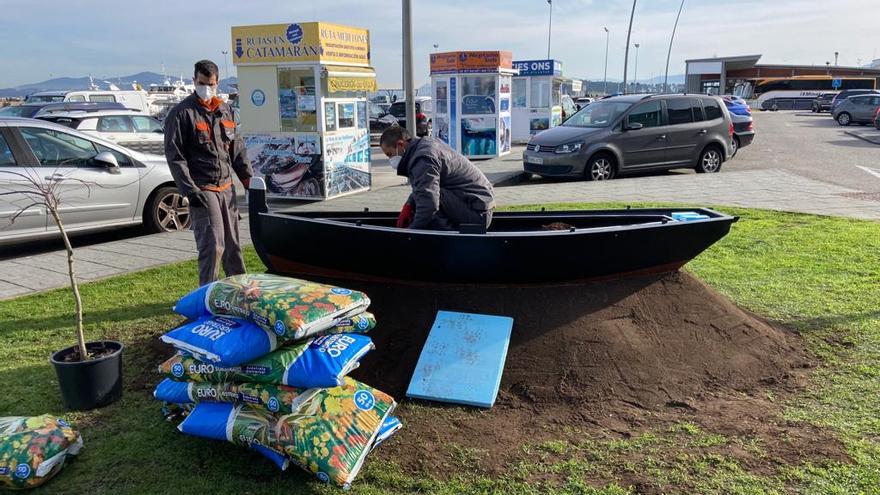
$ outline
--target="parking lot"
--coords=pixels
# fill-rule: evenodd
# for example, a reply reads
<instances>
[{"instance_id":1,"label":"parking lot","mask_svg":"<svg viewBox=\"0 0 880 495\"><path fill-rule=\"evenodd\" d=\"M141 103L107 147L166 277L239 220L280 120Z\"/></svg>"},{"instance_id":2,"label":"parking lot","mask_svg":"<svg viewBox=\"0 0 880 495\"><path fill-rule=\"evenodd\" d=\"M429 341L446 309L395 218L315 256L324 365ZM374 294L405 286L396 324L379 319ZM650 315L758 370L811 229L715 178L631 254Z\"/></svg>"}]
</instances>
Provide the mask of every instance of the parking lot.
<instances>
[{"instance_id":1,"label":"parking lot","mask_svg":"<svg viewBox=\"0 0 880 495\"><path fill-rule=\"evenodd\" d=\"M772 188L762 187L738 196L727 204L784 209L793 200L776 208L770 196L784 192L791 197L804 196L805 200L823 183L829 185L829 197L824 198L823 206L808 211L815 213L844 214L854 203L868 209L880 206L880 146L847 133L862 133L880 138L880 131L864 126L840 127L829 115L798 112L754 112L756 136L752 145L741 149L734 159L724 164L720 175L711 179L721 191L726 190L728 183L743 187L751 181L773 181ZM654 172L635 177L626 177L604 184L570 181L547 180L536 178L515 185L499 188L499 203L504 204L536 203L573 200L605 199L618 200L660 200L690 202L703 201L702 197L680 192L683 187L695 188L685 177L696 174L690 170L677 170L668 172ZM373 209L395 207L405 198L405 188L391 186L404 184L404 180L394 174L380 149L373 148L373 177L374 191L323 203L283 202L272 205L277 207L294 206L309 208L357 208L370 205ZM78 237L74 241L77 246L93 246L113 241L136 238L146 234L140 227ZM0 259L13 259L57 250L63 247L59 241L48 241L0 249ZM517 159L508 157L503 165L513 171L522 166ZM713 204L723 204L723 196L719 195ZM745 175L738 172L765 172ZM839 208L832 202L840 200ZM540 187L545 184L554 184L550 187Z\"/></svg>"}]
</instances>

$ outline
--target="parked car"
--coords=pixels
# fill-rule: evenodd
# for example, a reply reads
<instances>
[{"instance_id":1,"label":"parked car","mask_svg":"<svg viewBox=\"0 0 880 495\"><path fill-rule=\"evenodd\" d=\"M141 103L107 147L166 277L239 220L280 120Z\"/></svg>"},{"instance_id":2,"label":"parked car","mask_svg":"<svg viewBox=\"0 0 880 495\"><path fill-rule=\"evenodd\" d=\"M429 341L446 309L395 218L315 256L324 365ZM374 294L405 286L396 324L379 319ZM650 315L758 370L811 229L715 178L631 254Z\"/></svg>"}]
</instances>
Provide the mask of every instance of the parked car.
<instances>
[{"instance_id":1,"label":"parked car","mask_svg":"<svg viewBox=\"0 0 880 495\"><path fill-rule=\"evenodd\" d=\"M421 137L431 135L432 129L432 121L430 115L433 115L433 102L431 97L418 96L415 102L417 136ZM406 127L406 104L404 100L399 100L391 105L388 113L397 119L397 123L402 127ZM472 102L468 103L463 101L462 105L464 108L466 104L478 104ZM494 113L494 104L493 102L492 112L488 113ZM463 95L463 100L469 97Z\"/></svg>"},{"instance_id":2,"label":"parked car","mask_svg":"<svg viewBox=\"0 0 880 495\"><path fill-rule=\"evenodd\" d=\"M731 113L730 116L734 126L734 134L732 142L731 158L735 156L740 148L750 145L754 138L755 134L754 125L752 116L744 116Z\"/></svg>"},{"instance_id":3,"label":"parked car","mask_svg":"<svg viewBox=\"0 0 880 495\"><path fill-rule=\"evenodd\" d=\"M381 135L384 130L393 125L397 125L398 121L397 118L390 114L382 108L380 104L369 102L369 120L371 143L377 144Z\"/></svg>"},{"instance_id":4,"label":"parked car","mask_svg":"<svg viewBox=\"0 0 880 495\"><path fill-rule=\"evenodd\" d=\"M137 152L93 136L56 124L41 120L4 117L0 119L0 190L11 192L24 189L16 177L4 172L16 172L27 166L38 170L37 178L58 183L63 200L61 217L69 233L81 233L144 224L154 232L180 230L189 228L190 220L187 200L179 194L164 157ZM56 237L59 233L44 208L30 207L10 225L9 220L28 200L27 194L13 194L0 196L0 244L6 245L22 241Z\"/></svg>"},{"instance_id":5,"label":"parked car","mask_svg":"<svg viewBox=\"0 0 880 495\"><path fill-rule=\"evenodd\" d=\"M16 106L11 106L0 109L0 116L11 117L36 118L42 115L52 112L78 110L94 110L98 109L115 110L123 110L127 108L121 103L94 103L56 102L54 103L27 103Z\"/></svg>"},{"instance_id":6,"label":"parked car","mask_svg":"<svg viewBox=\"0 0 880 495\"><path fill-rule=\"evenodd\" d=\"M147 153L164 154L164 127L162 123L148 115L130 110L97 110L93 111L81 111L53 112L39 117L40 119L49 121L99 137L131 149Z\"/></svg>"},{"instance_id":7,"label":"parked car","mask_svg":"<svg viewBox=\"0 0 880 495\"><path fill-rule=\"evenodd\" d=\"M812 101L811 111L814 113L819 113L827 111L830 112L832 103L837 93L821 93L817 98Z\"/></svg>"},{"instance_id":8,"label":"parked car","mask_svg":"<svg viewBox=\"0 0 880 495\"><path fill-rule=\"evenodd\" d=\"M562 117L563 121L572 116L579 110L571 96L567 95L562 95L560 101L562 108Z\"/></svg>"},{"instance_id":9,"label":"parked car","mask_svg":"<svg viewBox=\"0 0 880 495\"><path fill-rule=\"evenodd\" d=\"M726 97L722 98L722 99L729 112L733 114L744 116L751 116L751 111L748 105L740 101L737 101Z\"/></svg>"},{"instance_id":10,"label":"parked car","mask_svg":"<svg viewBox=\"0 0 880 495\"><path fill-rule=\"evenodd\" d=\"M723 98L732 100L734 102L747 107L749 106L747 101L743 98L741 96L733 95L723 95Z\"/></svg>"},{"instance_id":11,"label":"parked car","mask_svg":"<svg viewBox=\"0 0 880 495\"><path fill-rule=\"evenodd\" d=\"M593 102L596 99L589 97L580 97L575 100L576 107L579 110Z\"/></svg>"},{"instance_id":12,"label":"parked car","mask_svg":"<svg viewBox=\"0 0 880 495\"><path fill-rule=\"evenodd\" d=\"M853 89L849 90L844 90L840 92L833 98L830 111L833 113L837 107L839 105L848 98L852 96L867 94L880 94L880 91L868 89Z\"/></svg>"},{"instance_id":13,"label":"parked car","mask_svg":"<svg viewBox=\"0 0 880 495\"><path fill-rule=\"evenodd\" d=\"M863 124L873 124L873 118L878 107L880 107L880 94L861 94L863 95L851 96L836 106L832 113L833 118L842 126L847 126L852 123Z\"/></svg>"},{"instance_id":14,"label":"parked car","mask_svg":"<svg viewBox=\"0 0 880 495\"><path fill-rule=\"evenodd\" d=\"M719 171L724 161L731 157L734 128L730 115L719 97L700 95L665 95L627 95L599 100L581 110L561 125L539 133L530 140L523 156L525 172L546 176L567 177L583 177L589 180L608 180L625 173L648 170L680 168L693 168L702 173Z\"/></svg>"},{"instance_id":15,"label":"parked car","mask_svg":"<svg viewBox=\"0 0 880 495\"><path fill-rule=\"evenodd\" d=\"M47 91L35 93L26 97L25 103L49 103L72 102L111 102L120 103L129 108L136 109L143 112L148 112L150 108L150 103L147 97L148 95L146 91L138 90L85 90L63 91Z\"/></svg>"}]
</instances>

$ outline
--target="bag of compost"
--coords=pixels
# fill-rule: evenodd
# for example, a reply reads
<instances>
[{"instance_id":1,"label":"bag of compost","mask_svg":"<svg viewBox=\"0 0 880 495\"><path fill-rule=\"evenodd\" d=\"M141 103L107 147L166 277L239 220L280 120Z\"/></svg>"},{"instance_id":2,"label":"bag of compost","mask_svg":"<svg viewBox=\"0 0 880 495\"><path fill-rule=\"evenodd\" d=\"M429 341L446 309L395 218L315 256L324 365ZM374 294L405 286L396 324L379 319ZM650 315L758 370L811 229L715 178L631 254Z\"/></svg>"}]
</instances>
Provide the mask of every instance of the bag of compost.
<instances>
[{"instance_id":1,"label":"bag of compost","mask_svg":"<svg viewBox=\"0 0 880 495\"><path fill-rule=\"evenodd\" d=\"M157 400L179 404L196 403L204 401L224 402L248 404L256 408L261 408L276 414L290 414L297 411L302 404L317 393L319 389L304 389L279 385L252 383L215 383L181 382L167 378L158 384L154 392L154 396Z\"/></svg>"},{"instance_id":2,"label":"bag of compost","mask_svg":"<svg viewBox=\"0 0 880 495\"><path fill-rule=\"evenodd\" d=\"M238 383L243 382L283 385L301 388L318 388L335 387L341 385L343 377L358 366L360 358L375 347L368 336L356 334L337 334L311 339L288 347L284 347L240 366L225 367L201 361L192 356L181 354L177 354L159 366L159 372L176 381L187 381L223 383L228 382Z\"/></svg>"},{"instance_id":3,"label":"bag of compost","mask_svg":"<svg viewBox=\"0 0 880 495\"><path fill-rule=\"evenodd\" d=\"M275 350L286 343L285 340L247 320L227 317L207 316L183 324L162 336L161 340L204 361L227 367L236 366L253 360ZM320 332L314 336L344 333L365 333L375 327L375 316L366 312L355 316L341 319L331 327Z\"/></svg>"},{"instance_id":4,"label":"bag of compost","mask_svg":"<svg viewBox=\"0 0 880 495\"><path fill-rule=\"evenodd\" d=\"M259 445L286 455L293 463L314 474L320 480L348 488L358 473L382 426L396 405L391 396L347 377L343 386L323 390L303 404L296 414L275 416L248 406L209 402L200 403L178 428L186 434L219 440L224 440L244 446Z\"/></svg>"},{"instance_id":5,"label":"bag of compost","mask_svg":"<svg viewBox=\"0 0 880 495\"><path fill-rule=\"evenodd\" d=\"M226 278L203 286L180 299L173 310L191 320L210 315L240 317L248 320L286 340L296 340L313 335L334 326L338 320L356 315L366 310L371 301L364 293L314 282L269 274L244 274Z\"/></svg>"},{"instance_id":6,"label":"bag of compost","mask_svg":"<svg viewBox=\"0 0 880 495\"><path fill-rule=\"evenodd\" d=\"M60 471L68 457L76 455L82 447L82 440L79 434L63 420L50 415L44 415L33 417L0 417L0 488L21 489L32 488L43 484Z\"/></svg>"}]
</instances>

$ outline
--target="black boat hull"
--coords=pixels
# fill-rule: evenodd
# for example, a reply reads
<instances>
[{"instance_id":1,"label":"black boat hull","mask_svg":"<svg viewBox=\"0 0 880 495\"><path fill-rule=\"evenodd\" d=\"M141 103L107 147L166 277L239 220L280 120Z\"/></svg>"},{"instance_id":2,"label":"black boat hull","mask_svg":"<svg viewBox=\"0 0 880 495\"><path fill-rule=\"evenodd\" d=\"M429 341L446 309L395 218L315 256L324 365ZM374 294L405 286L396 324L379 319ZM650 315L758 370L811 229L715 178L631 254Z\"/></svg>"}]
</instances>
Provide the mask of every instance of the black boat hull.
<instances>
[{"instance_id":1,"label":"black boat hull","mask_svg":"<svg viewBox=\"0 0 880 495\"><path fill-rule=\"evenodd\" d=\"M685 209L709 215L710 219L687 222L651 222L629 225L553 231L491 232L487 234L423 231L390 228L397 213L269 213L257 194L252 189L250 218L252 239L259 255L271 272L300 277L318 276L342 279L407 282L497 284L556 283L668 272L676 270L726 235L736 218L705 209ZM561 222L574 224L590 215L607 223L629 218L650 218L670 215L676 209L644 209L640 210L606 210L599 212L498 212L493 223L514 225L518 222L543 223Z\"/></svg>"}]
</instances>

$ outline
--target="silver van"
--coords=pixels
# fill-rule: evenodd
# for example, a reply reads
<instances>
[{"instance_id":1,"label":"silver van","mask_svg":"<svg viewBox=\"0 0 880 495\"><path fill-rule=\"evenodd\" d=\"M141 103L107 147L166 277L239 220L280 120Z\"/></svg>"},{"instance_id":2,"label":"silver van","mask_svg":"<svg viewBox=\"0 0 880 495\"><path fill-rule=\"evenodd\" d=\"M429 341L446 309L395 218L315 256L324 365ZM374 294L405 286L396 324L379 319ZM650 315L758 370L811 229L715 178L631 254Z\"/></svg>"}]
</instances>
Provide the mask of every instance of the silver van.
<instances>
[{"instance_id":1,"label":"silver van","mask_svg":"<svg viewBox=\"0 0 880 495\"><path fill-rule=\"evenodd\" d=\"M715 96L679 94L649 95L640 94L612 97L597 101L582 109L559 126L539 133L531 139L523 156L524 172L551 177L582 177L588 180L608 180L622 174L648 170L680 168L692 168L701 173L718 172L723 164L732 154L733 125L728 111L720 98Z\"/></svg>"}]
</instances>

